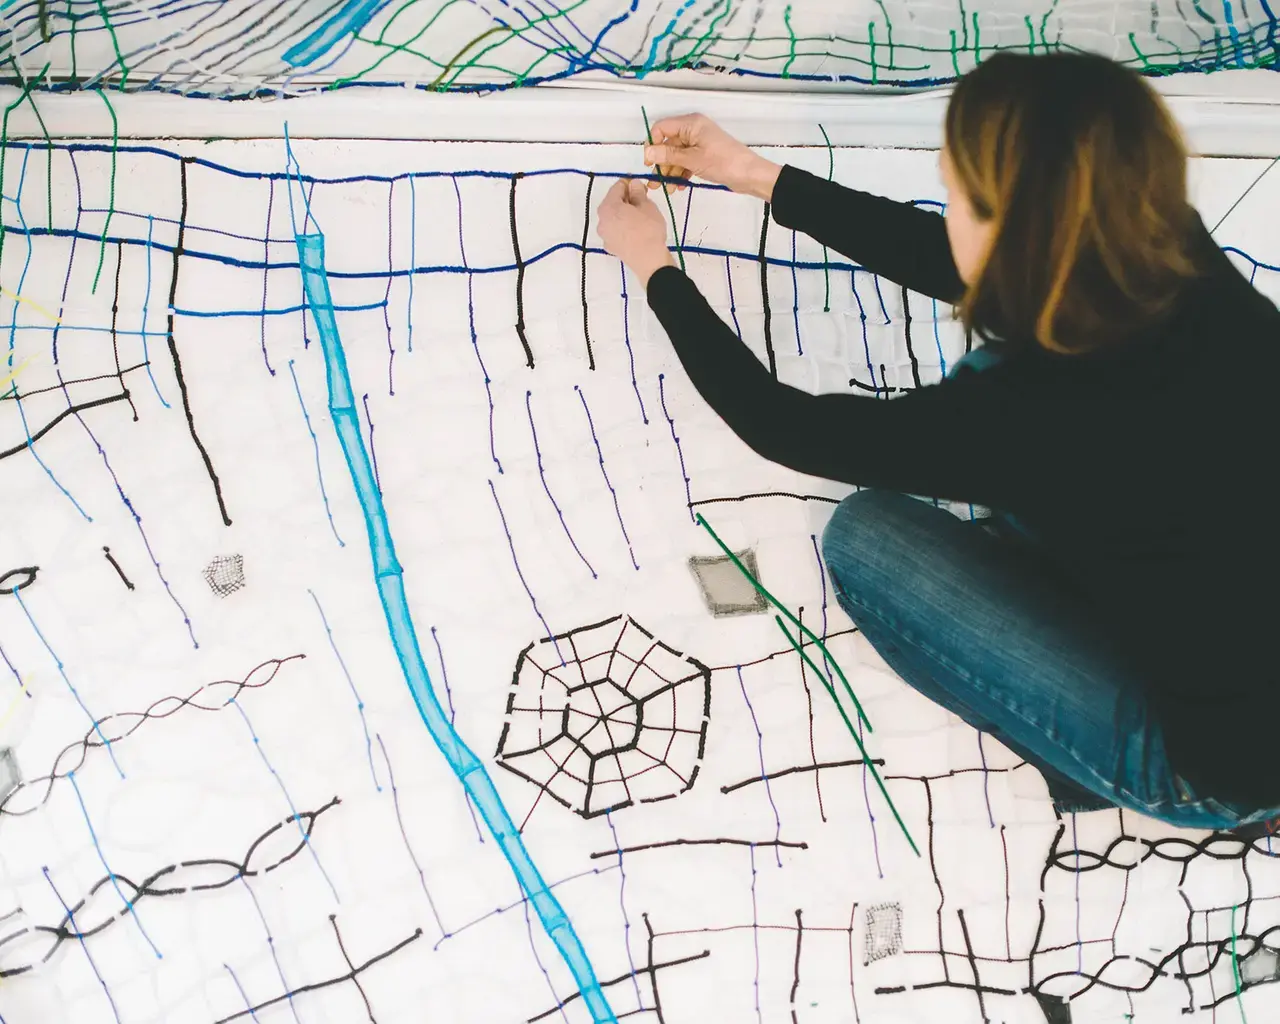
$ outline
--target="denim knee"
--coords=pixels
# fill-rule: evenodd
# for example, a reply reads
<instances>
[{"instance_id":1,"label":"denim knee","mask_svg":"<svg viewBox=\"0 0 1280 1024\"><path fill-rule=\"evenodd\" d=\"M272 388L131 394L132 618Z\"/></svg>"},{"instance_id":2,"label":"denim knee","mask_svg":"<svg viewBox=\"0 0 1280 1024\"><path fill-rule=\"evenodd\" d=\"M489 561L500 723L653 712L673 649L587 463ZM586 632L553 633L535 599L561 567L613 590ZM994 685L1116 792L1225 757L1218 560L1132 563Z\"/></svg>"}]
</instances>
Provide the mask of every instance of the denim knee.
<instances>
[{"instance_id":1,"label":"denim knee","mask_svg":"<svg viewBox=\"0 0 1280 1024\"><path fill-rule=\"evenodd\" d=\"M894 558L894 552L914 546L914 531L907 527L906 516L920 504L917 499L897 492L874 489L865 489L847 496L836 508L823 533L822 544L823 558L840 594L860 595L884 585L884 573L876 569Z\"/></svg>"}]
</instances>

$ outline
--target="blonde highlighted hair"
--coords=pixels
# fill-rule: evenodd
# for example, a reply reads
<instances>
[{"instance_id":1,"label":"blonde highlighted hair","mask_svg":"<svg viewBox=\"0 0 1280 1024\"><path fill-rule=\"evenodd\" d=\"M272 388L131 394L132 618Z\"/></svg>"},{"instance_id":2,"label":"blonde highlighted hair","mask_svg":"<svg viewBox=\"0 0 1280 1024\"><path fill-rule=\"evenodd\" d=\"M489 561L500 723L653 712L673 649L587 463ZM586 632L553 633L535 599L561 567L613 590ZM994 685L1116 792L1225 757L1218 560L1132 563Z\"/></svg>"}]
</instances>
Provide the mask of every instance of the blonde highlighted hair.
<instances>
[{"instance_id":1,"label":"blonde highlighted hair","mask_svg":"<svg viewBox=\"0 0 1280 1024\"><path fill-rule=\"evenodd\" d=\"M1089 54L1026 55L998 52L960 80L950 99L945 122L945 143L953 170L979 218L994 222L993 239L984 264L960 301L960 316L982 337L1037 344L1059 353L1084 352L1120 341L1169 312L1185 282L1199 273L1192 242L1197 217L1186 196L1186 149L1177 126L1162 100L1139 75L1105 58Z\"/></svg>"}]
</instances>

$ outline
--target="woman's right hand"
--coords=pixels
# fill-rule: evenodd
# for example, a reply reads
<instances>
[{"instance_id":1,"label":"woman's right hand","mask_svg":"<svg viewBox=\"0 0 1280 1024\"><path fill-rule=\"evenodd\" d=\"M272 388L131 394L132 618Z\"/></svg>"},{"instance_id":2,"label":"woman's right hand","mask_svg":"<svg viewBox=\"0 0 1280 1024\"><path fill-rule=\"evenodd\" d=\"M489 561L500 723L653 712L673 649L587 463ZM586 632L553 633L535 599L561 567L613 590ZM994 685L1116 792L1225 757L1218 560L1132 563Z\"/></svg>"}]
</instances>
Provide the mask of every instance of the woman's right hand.
<instances>
[{"instance_id":1,"label":"woman's right hand","mask_svg":"<svg viewBox=\"0 0 1280 1024\"><path fill-rule=\"evenodd\" d=\"M644 161L666 177L687 178L693 175L736 191L769 201L782 167L755 153L705 115L693 114L662 119L652 124L650 144L645 147ZM660 182L649 182L650 189L660 187Z\"/></svg>"}]
</instances>

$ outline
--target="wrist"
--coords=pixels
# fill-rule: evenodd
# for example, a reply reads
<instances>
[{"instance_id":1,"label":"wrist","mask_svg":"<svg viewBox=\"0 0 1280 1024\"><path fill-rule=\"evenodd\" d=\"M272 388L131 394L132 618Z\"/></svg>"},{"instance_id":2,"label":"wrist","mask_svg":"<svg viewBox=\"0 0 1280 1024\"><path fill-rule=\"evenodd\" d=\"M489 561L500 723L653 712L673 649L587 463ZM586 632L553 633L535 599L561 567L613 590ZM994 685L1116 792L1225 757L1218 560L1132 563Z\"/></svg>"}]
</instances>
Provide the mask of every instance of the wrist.
<instances>
[{"instance_id":1,"label":"wrist","mask_svg":"<svg viewBox=\"0 0 1280 1024\"><path fill-rule=\"evenodd\" d=\"M648 255L641 259L632 261L629 265L631 270L639 280L642 287L647 287L650 279L658 270L670 266L675 266L676 262L670 251L664 248L661 252Z\"/></svg>"},{"instance_id":2,"label":"wrist","mask_svg":"<svg viewBox=\"0 0 1280 1024\"><path fill-rule=\"evenodd\" d=\"M745 190L749 194L766 202L772 202L773 192L782 169L782 165L758 156L748 180L748 186Z\"/></svg>"}]
</instances>

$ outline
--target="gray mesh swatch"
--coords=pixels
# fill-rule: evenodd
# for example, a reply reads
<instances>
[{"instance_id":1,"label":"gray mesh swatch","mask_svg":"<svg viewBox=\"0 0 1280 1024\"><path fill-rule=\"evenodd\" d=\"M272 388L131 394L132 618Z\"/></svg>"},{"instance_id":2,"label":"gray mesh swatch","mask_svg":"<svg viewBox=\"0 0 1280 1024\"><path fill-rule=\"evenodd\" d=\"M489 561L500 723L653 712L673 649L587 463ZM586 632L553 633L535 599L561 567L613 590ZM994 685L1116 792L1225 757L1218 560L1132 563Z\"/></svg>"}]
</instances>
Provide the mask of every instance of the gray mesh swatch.
<instances>
[{"instance_id":1,"label":"gray mesh swatch","mask_svg":"<svg viewBox=\"0 0 1280 1024\"><path fill-rule=\"evenodd\" d=\"M753 614L765 611L768 606L762 596L728 556L692 556L688 563L701 589L704 601L712 615L718 617ZM738 552L737 557L757 581L759 574L754 550Z\"/></svg>"}]
</instances>

